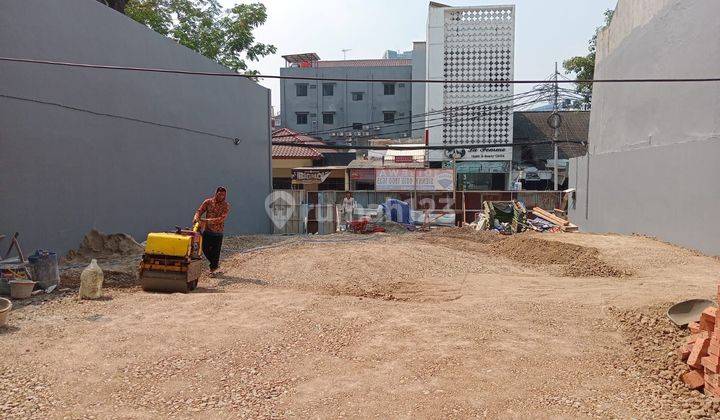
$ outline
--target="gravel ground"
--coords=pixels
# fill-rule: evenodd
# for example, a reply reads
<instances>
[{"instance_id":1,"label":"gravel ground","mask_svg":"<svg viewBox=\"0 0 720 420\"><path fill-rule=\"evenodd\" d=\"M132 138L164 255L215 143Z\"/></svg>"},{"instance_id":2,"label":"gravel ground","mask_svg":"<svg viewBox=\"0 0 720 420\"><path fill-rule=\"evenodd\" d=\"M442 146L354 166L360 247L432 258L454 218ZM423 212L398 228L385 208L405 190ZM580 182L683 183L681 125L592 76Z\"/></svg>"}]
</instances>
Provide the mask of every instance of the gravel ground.
<instances>
[{"instance_id":1,"label":"gravel ground","mask_svg":"<svg viewBox=\"0 0 720 420\"><path fill-rule=\"evenodd\" d=\"M225 242L230 251L224 260L220 278L203 277L197 291L190 294L151 294L131 288L109 288L101 301L77 301L74 288L23 304L11 314L11 326L0 331L0 410L5 418L270 418L274 417L355 418L578 417L617 418L690 418L717 417L718 403L684 389L677 378L682 368L673 352L687 334L667 323L662 312L671 303L688 297L714 297L720 261L646 238L615 235L551 234L511 238L459 230L445 230L421 234L335 235L305 238L263 237ZM536 248L549 250L546 259ZM527 249L527 260L516 249ZM609 267L622 273L604 272Z\"/></svg>"}]
</instances>

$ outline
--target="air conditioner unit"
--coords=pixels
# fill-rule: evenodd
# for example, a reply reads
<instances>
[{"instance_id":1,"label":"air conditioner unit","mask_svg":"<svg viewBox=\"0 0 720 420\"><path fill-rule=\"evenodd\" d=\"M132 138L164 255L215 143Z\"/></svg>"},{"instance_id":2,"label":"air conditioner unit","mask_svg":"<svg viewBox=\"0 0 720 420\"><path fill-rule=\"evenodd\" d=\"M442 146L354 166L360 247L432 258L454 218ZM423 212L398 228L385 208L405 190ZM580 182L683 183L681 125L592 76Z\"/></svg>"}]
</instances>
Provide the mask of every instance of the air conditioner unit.
<instances>
[{"instance_id":1,"label":"air conditioner unit","mask_svg":"<svg viewBox=\"0 0 720 420\"><path fill-rule=\"evenodd\" d=\"M364 130L369 130L370 128L370 126L368 125L363 125L362 128Z\"/></svg>"},{"instance_id":2,"label":"air conditioner unit","mask_svg":"<svg viewBox=\"0 0 720 420\"><path fill-rule=\"evenodd\" d=\"M340 137L344 137L344 133L342 132L340 132L336 134Z\"/></svg>"},{"instance_id":3,"label":"air conditioner unit","mask_svg":"<svg viewBox=\"0 0 720 420\"><path fill-rule=\"evenodd\" d=\"M332 137L335 137L336 135L336 133L330 133L331 138Z\"/></svg>"}]
</instances>

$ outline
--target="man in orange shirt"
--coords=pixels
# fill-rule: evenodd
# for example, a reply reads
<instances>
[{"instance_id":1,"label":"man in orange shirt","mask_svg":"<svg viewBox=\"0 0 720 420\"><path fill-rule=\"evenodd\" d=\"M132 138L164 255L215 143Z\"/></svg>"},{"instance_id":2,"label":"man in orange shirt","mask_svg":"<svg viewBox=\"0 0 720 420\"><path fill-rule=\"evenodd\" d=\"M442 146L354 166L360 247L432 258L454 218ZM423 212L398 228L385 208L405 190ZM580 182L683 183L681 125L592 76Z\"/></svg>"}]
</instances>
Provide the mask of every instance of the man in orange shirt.
<instances>
[{"instance_id":1,"label":"man in orange shirt","mask_svg":"<svg viewBox=\"0 0 720 420\"><path fill-rule=\"evenodd\" d=\"M222 186L217 188L214 196L203 201L203 202L195 213L193 223L201 222L202 232L202 245L203 253L210 263L211 276L213 276L218 268L221 249L223 239L224 223L229 212L230 206L226 200L227 190Z\"/></svg>"}]
</instances>

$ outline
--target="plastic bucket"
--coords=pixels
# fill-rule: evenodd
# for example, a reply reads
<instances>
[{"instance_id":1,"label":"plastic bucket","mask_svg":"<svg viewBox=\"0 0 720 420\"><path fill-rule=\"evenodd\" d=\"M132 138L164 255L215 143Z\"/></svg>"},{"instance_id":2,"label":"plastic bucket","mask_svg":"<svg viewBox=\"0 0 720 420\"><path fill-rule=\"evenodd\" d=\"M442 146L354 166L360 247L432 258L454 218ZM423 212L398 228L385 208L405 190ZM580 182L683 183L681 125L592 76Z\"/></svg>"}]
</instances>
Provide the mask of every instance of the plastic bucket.
<instances>
[{"instance_id":1,"label":"plastic bucket","mask_svg":"<svg viewBox=\"0 0 720 420\"><path fill-rule=\"evenodd\" d=\"M40 288L46 289L54 285L58 285L59 281L58 257L56 253L44 250L36 250L33 254L28 257L29 267L31 275L33 281L37 282Z\"/></svg>"},{"instance_id":2,"label":"plastic bucket","mask_svg":"<svg viewBox=\"0 0 720 420\"><path fill-rule=\"evenodd\" d=\"M7 325L8 320L10 312L12 308L12 302L8 299L4 298L0 298L0 327Z\"/></svg>"},{"instance_id":3,"label":"plastic bucket","mask_svg":"<svg viewBox=\"0 0 720 420\"><path fill-rule=\"evenodd\" d=\"M0 295L10 295L11 292L9 282L18 279L27 279L25 272L27 265L27 263L11 262L9 263L0 263Z\"/></svg>"},{"instance_id":4,"label":"plastic bucket","mask_svg":"<svg viewBox=\"0 0 720 420\"><path fill-rule=\"evenodd\" d=\"M10 294L13 299L25 299L31 297L35 284L35 282L27 280L12 280L8 283L10 283L11 294Z\"/></svg>"}]
</instances>

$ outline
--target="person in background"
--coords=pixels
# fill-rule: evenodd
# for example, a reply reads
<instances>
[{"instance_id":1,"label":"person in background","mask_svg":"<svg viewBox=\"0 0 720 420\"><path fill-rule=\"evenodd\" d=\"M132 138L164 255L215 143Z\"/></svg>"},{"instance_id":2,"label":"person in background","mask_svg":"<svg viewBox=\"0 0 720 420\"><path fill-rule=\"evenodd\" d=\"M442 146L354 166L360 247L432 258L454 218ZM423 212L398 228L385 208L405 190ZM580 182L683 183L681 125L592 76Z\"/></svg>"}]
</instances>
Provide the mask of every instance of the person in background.
<instances>
[{"instance_id":1,"label":"person in background","mask_svg":"<svg viewBox=\"0 0 720 420\"><path fill-rule=\"evenodd\" d=\"M202 231L202 250L210 264L211 276L214 276L216 271L219 267L219 261L223 238L224 224L229 212L230 206L226 200L227 192L225 187L220 186L216 190L214 196L203 201L194 216L193 223L200 222Z\"/></svg>"},{"instance_id":2,"label":"person in background","mask_svg":"<svg viewBox=\"0 0 720 420\"><path fill-rule=\"evenodd\" d=\"M348 191L343 199L342 203L342 207L343 216L342 220L344 225L344 229L347 230L348 225L353 219L353 214L356 207L356 203L350 192Z\"/></svg>"}]
</instances>

